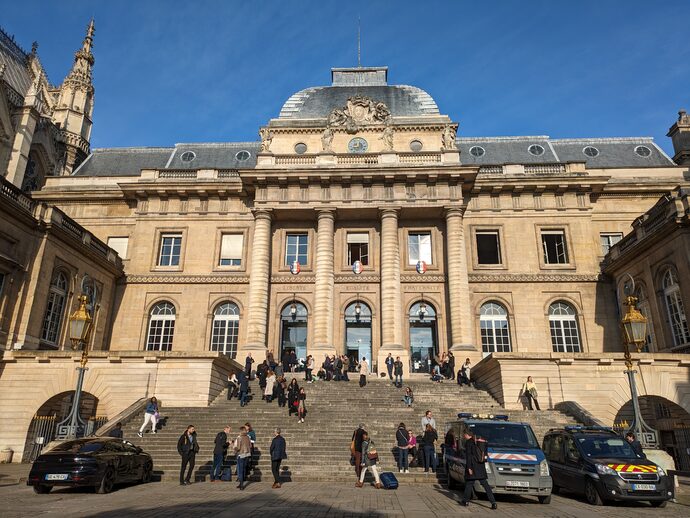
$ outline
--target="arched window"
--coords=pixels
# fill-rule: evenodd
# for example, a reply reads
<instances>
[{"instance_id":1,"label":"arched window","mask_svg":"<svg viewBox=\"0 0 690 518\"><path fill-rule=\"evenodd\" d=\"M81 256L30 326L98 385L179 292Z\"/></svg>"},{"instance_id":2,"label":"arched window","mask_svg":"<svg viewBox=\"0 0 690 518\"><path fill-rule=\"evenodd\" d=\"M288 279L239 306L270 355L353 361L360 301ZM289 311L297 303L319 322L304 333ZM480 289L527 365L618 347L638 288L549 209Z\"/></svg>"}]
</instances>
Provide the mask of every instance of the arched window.
<instances>
[{"instance_id":1,"label":"arched window","mask_svg":"<svg viewBox=\"0 0 690 518\"><path fill-rule=\"evenodd\" d=\"M231 302L224 302L216 307L213 318L213 323L211 341L211 350L221 352L234 359L236 357L237 349L240 312L238 306Z\"/></svg>"},{"instance_id":2,"label":"arched window","mask_svg":"<svg viewBox=\"0 0 690 518\"><path fill-rule=\"evenodd\" d=\"M581 352L581 348L577 321L576 312L569 304L559 301L550 305L549 310L549 319L552 347L554 352Z\"/></svg>"},{"instance_id":3,"label":"arched window","mask_svg":"<svg viewBox=\"0 0 690 518\"><path fill-rule=\"evenodd\" d=\"M308 313L307 308L301 303L294 300L290 303L285 305L281 312L281 345L280 356L281 358L287 353L295 352L298 360L307 358L307 354L308 320L307 322Z\"/></svg>"},{"instance_id":4,"label":"arched window","mask_svg":"<svg viewBox=\"0 0 690 518\"><path fill-rule=\"evenodd\" d=\"M653 352L654 335L653 322L651 316L649 301L646 294L646 290L641 286L638 285L635 290L634 296L638 299L637 306L638 309L647 320L647 333L645 343L643 350L645 352Z\"/></svg>"},{"instance_id":5,"label":"arched window","mask_svg":"<svg viewBox=\"0 0 690 518\"><path fill-rule=\"evenodd\" d=\"M480 307L480 326L482 346L483 352L510 352L511 350L508 315L507 311L501 304L494 302L487 302Z\"/></svg>"},{"instance_id":6,"label":"arched window","mask_svg":"<svg viewBox=\"0 0 690 518\"><path fill-rule=\"evenodd\" d=\"M41 340L52 345L57 345L61 328L65 307L68 283L65 275L61 272L57 272L54 276L50 287L48 299L42 327Z\"/></svg>"},{"instance_id":7,"label":"arched window","mask_svg":"<svg viewBox=\"0 0 690 518\"><path fill-rule=\"evenodd\" d=\"M170 351L172 347L175 323L175 309L174 304L164 301L157 304L151 309L149 321L147 342L146 349L153 351Z\"/></svg>"},{"instance_id":8,"label":"arched window","mask_svg":"<svg viewBox=\"0 0 690 518\"><path fill-rule=\"evenodd\" d=\"M432 361L439 353L437 339L437 325L435 308L422 300L412 305L409 312L409 332L410 348L412 372L429 373L432 367Z\"/></svg>"},{"instance_id":9,"label":"arched window","mask_svg":"<svg viewBox=\"0 0 690 518\"><path fill-rule=\"evenodd\" d=\"M677 276L673 269L668 269L664 275L662 284L668 319L673 337L674 347L686 346L690 344L690 331L686 317Z\"/></svg>"}]
</instances>

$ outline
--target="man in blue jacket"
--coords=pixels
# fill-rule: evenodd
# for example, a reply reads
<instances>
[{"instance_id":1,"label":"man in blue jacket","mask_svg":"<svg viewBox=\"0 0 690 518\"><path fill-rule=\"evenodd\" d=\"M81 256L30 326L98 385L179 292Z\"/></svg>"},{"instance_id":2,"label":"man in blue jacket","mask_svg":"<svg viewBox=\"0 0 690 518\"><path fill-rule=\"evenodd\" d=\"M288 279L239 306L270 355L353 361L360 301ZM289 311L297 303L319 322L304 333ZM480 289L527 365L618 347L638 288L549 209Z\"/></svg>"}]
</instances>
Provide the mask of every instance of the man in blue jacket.
<instances>
[{"instance_id":1,"label":"man in blue jacket","mask_svg":"<svg viewBox=\"0 0 690 518\"><path fill-rule=\"evenodd\" d=\"M271 464L272 473L274 478L274 483L272 488L276 489L281 487L280 478L280 468L282 460L287 458L285 439L282 437L280 428L276 428L274 432L275 434L270 446Z\"/></svg>"}]
</instances>

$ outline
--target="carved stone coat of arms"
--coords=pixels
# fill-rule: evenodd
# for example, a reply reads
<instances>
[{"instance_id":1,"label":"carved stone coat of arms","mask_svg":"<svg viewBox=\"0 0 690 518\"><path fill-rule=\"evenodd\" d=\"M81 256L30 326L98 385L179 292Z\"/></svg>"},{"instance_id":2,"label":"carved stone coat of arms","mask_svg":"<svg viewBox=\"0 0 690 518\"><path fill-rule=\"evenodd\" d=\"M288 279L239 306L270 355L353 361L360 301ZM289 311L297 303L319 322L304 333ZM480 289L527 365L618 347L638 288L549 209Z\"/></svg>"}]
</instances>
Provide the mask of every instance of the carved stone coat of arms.
<instances>
[{"instance_id":1,"label":"carved stone coat of arms","mask_svg":"<svg viewBox=\"0 0 690 518\"><path fill-rule=\"evenodd\" d=\"M347 133L356 133L360 126L371 124L383 124L390 118L391 114L387 106L382 102L377 102L368 97L359 95L348 98L346 106L340 109L333 109L329 115L328 120L329 126L345 126Z\"/></svg>"}]
</instances>

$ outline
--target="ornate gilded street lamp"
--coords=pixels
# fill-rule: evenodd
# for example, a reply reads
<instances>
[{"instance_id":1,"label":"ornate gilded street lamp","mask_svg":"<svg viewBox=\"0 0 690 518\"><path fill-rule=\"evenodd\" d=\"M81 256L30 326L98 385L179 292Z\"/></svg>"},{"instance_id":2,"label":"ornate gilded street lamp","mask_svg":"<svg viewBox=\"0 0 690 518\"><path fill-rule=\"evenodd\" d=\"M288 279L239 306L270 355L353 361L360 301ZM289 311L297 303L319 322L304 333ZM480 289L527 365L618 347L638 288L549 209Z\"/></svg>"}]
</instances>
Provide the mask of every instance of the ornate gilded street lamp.
<instances>
[{"instance_id":1,"label":"ornate gilded street lamp","mask_svg":"<svg viewBox=\"0 0 690 518\"><path fill-rule=\"evenodd\" d=\"M658 444L657 432L645 423L640 410L635 379L630 349L633 345L639 354L646 341L646 334L647 320L636 307L637 298L629 294L626 298L627 311L621 321L623 338L626 373L629 382L634 415L633 422L627 431L632 431L644 448L656 448ZM634 279L632 291L634 294Z\"/></svg>"},{"instance_id":2,"label":"ornate gilded street lamp","mask_svg":"<svg viewBox=\"0 0 690 518\"><path fill-rule=\"evenodd\" d=\"M92 319L86 307L88 301L88 297L82 294L79 298L79 307L69 318L69 338L72 344L72 350L78 350L83 347L79 368L77 366L78 376L77 385L69 415L61 422L57 426L57 437L65 439L73 439L83 435L86 424L81 418L80 413L81 396L85 371L87 370L86 365L88 361L88 348L87 343L92 323Z\"/></svg>"}]
</instances>

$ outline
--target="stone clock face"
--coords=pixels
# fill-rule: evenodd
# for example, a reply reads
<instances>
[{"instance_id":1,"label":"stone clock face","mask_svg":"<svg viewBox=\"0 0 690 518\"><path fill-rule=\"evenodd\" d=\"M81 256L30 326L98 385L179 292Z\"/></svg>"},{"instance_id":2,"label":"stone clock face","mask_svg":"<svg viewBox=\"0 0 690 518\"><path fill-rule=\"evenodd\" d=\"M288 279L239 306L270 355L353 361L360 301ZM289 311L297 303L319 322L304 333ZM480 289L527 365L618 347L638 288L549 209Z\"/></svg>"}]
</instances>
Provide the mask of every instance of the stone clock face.
<instances>
[{"instance_id":1,"label":"stone clock face","mask_svg":"<svg viewBox=\"0 0 690 518\"><path fill-rule=\"evenodd\" d=\"M358 137L351 139L348 145L348 149L350 153L365 153L368 148L368 143L365 139Z\"/></svg>"}]
</instances>

